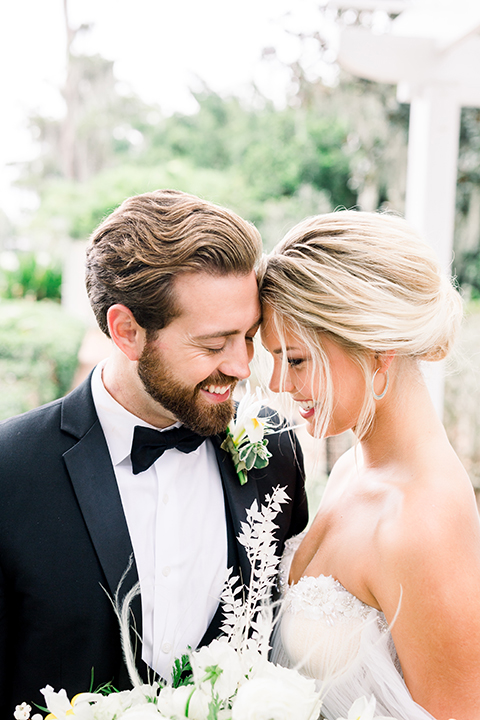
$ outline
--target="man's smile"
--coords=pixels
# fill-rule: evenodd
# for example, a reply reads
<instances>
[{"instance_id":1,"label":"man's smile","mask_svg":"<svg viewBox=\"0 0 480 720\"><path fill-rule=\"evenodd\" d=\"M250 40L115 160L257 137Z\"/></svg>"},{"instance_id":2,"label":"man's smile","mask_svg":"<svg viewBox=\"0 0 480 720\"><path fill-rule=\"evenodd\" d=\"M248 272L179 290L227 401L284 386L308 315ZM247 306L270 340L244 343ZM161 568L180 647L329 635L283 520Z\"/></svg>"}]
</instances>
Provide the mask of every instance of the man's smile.
<instances>
[{"instance_id":1,"label":"man's smile","mask_svg":"<svg viewBox=\"0 0 480 720\"><path fill-rule=\"evenodd\" d=\"M212 402L218 403L228 400L231 394L231 385L222 386L209 385L200 389Z\"/></svg>"}]
</instances>

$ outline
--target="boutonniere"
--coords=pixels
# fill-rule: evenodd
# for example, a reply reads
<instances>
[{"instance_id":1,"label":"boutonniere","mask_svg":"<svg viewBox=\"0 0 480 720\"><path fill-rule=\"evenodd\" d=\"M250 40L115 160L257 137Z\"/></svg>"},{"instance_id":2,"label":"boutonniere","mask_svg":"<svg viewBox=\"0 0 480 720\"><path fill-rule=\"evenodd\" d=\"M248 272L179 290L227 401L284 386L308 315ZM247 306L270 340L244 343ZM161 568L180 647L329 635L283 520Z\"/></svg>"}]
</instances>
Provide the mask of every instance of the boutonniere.
<instances>
[{"instance_id":1,"label":"boutonniere","mask_svg":"<svg viewBox=\"0 0 480 720\"><path fill-rule=\"evenodd\" d=\"M227 435L220 448L229 452L232 457L241 485L248 481L247 472L254 468L263 468L267 466L272 453L268 452L266 435L274 431L266 418L257 417L262 405L261 389L257 387L256 393L252 395L248 381L246 391L238 406L236 417L228 426L226 431Z\"/></svg>"}]
</instances>

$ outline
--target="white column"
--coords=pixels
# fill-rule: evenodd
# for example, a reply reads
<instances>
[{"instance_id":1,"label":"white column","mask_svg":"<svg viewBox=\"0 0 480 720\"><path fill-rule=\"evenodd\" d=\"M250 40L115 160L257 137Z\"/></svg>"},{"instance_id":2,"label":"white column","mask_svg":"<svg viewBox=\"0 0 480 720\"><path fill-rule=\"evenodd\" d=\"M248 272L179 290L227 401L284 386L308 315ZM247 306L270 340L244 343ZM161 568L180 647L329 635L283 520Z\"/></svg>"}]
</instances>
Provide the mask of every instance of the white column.
<instances>
[{"instance_id":1,"label":"white column","mask_svg":"<svg viewBox=\"0 0 480 720\"><path fill-rule=\"evenodd\" d=\"M411 95L405 214L406 218L421 234L435 250L445 271L449 272L452 261L460 122L460 107L454 85L436 82L422 88L412 88ZM441 363L424 363L424 373L437 413L443 417L444 381L444 369Z\"/></svg>"},{"instance_id":2,"label":"white column","mask_svg":"<svg viewBox=\"0 0 480 720\"><path fill-rule=\"evenodd\" d=\"M449 271L452 258L453 240L455 216L455 206L460 123L460 110L455 86L441 83L432 83L422 88L413 90L411 97L405 214L407 219L435 249L445 270Z\"/></svg>"}]
</instances>

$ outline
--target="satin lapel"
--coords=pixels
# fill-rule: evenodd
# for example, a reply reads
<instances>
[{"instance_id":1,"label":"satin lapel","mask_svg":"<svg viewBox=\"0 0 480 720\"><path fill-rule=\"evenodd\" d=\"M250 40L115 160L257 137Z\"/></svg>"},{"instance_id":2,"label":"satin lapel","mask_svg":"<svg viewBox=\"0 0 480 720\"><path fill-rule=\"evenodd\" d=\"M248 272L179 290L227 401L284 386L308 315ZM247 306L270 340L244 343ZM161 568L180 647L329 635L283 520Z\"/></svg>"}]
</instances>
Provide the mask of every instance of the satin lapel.
<instances>
[{"instance_id":1,"label":"satin lapel","mask_svg":"<svg viewBox=\"0 0 480 720\"><path fill-rule=\"evenodd\" d=\"M246 520L246 511L256 499L259 505L259 497L257 483L254 478L250 478L244 486L240 485L239 479L230 456L226 451L222 450L220 446L224 438L217 435L212 438L216 453L222 480L226 502L227 518L227 524L230 523L228 536L229 540L229 567L231 567L230 560L235 560L234 570L236 574L238 566L241 571L243 583L248 585L250 578L250 563L243 547L237 539L241 531L241 523ZM236 558L232 555L236 550Z\"/></svg>"},{"instance_id":2,"label":"satin lapel","mask_svg":"<svg viewBox=\"0 0 480 720\"><path fill-rule=\"evenodd\" d=\"M133 550L117 484L103 432L95 412L88 379L82 386L64 399L62 418L62 429L78 438L78 442L63 455L88 531L107 580L109 593L113 596L133 554ZM122 587L122 596L138 579L136 568L134 563Z\"/></svg>"}]
</instances>

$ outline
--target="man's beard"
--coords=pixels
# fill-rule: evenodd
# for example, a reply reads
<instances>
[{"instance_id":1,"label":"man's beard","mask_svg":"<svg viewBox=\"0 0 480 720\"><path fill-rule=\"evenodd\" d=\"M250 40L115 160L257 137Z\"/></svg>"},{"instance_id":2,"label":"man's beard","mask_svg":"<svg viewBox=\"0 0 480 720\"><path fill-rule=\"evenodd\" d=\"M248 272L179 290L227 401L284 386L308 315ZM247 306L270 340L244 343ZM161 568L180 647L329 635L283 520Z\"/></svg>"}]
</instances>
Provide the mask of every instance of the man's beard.
<instances>
[{"instance_id":1,"label":"man's beard","mask_svg":"<svg viewBox=\"0 0 480 720\"><path fill-rule=\"evenodd\" d=\"M209 436L224 431L234 414L234 403L231 395L238 379L217 372L193 388L184 385L175 378L158 350L151 344L147 343L138 362L138 374L148 394L164 408L174 415L176 419L192 430L203 436ZM220 386L231 385L230 398L222 403L210 404L201 401L200 390L211 385Z\"/></svg>"}]
</instances>

